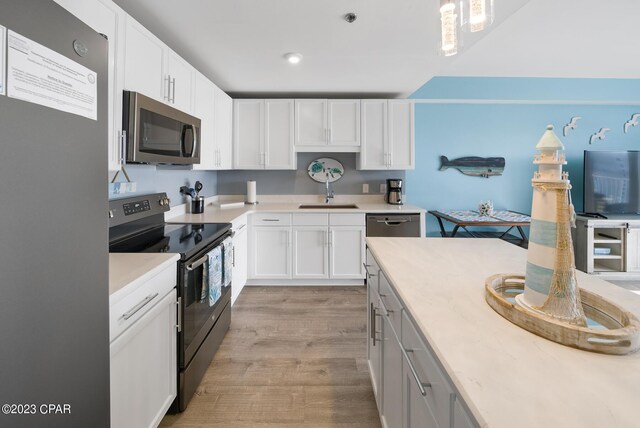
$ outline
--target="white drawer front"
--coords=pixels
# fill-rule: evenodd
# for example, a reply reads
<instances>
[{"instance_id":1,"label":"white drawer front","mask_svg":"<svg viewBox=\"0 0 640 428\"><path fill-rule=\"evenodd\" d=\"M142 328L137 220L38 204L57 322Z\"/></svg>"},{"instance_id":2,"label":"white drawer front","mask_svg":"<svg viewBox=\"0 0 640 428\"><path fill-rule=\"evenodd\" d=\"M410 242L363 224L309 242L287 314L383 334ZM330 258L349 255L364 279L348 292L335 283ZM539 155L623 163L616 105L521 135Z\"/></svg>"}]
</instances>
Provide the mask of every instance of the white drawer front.
<instances>
[{"instance_id":1,"label":"white drawer front","mask_svg":"<svg viewBox=\"0 0 640 428\"><path fill-rule=\"evenodd\" d=\"M251 225L270 226L291 226L291 213L256 213L251 216Z\"/></svg>"},{"instance_id":2,"label":"white drawer front","mask_svg":"<svg viewBox=\"0 0 640 428\"><path fill-rule=\"evenodd\" d=\"M444 374L436 362L430 350L422 340L416 331L411 321L405 313L402 317L402 344L422 383L430 384L429 388L425 386L426 392L425 400L440 427L450 427L450 415L453 390Z\"/></svg>"},{"instance_id":3,"label":"white drawer front","mask_svg":"<svg viewBox=\"0 0 640 428\"><path fill-rule=\"evenodd\" d=\"M379 295L391 324L398 336L400 336L402 319L401 318L403 311L403 307L393 291L387 279L381 270L379 273Z\"/></svg>"},{"instance_id":4,"label":"white drawer front","mask_svg":"<svg viewBox=\"0 0 640 428\"><path fill-rule=\"evenodd\" d=\"M118 302L111 306L109 311L110 341L112 341L128 328L158 303L170 290L176 286L177 278L177 263L160 272L155 276L140 286L133 292Z\"/></svg>"},{"instance_id":5,"label":"white drawer front","mask_svg":"<svg viewBox=\"0 0 640 428\"><path fill-rule=\"evenodd\" d=\"M331 213L329 219L330 217L330 225L341 226L365 226L365 217L364 213Z\"/></svg>"},{"instance_id":6,"label":"white drawer front","mask_svg":"<svg viewBox=\"0 0 640 428\"><path fill-rule=\"evenodd\" d=\"M293 214L293 226L327 226L329 223L329 214L325 213L315 213L301 214L295 213L297 214Z\"/></svg>"},{"instance_id":7,"label":"white drawer front","mask_svg":"<svg viewBox=\"0 0 640 428\"><path fill-rule=\"evenodd\" d=\"M244 215L232 221L232 230L237 233L241 230L245 229L247 225L247 217L248 216Z\"/></svg>"}]
</instances>

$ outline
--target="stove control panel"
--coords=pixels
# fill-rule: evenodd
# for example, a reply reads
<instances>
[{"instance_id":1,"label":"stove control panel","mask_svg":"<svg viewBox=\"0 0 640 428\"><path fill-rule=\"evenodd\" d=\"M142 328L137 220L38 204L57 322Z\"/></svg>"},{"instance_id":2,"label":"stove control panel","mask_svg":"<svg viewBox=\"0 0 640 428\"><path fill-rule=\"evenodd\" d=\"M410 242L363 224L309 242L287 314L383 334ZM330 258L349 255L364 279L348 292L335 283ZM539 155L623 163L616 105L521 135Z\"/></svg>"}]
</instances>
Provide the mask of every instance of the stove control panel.
<instances>
[{"instance_id":1,"label":"stove control panel","mask_svg":"<svg viewBox=\"0 0 640 428\"><path fill-rule=\"evenodd\" d=\"M137 201L123 204L123 211L125 216L126 216L151 210L149 200L140 200L142 201Z\"/></svg>"},{"instance_id":2,"label":"stove control panel","mask_svg":"<svg viewBox=\"0 0 640 428\"><path fill-rule=\"evenodd\" d=\"M165 192L155 194L139 195L128 198L109 200L109 227L112 227L131 222L155 216L163 216L164 213L170 210L170 201ZM158 221L163 221L163 217L162 219Z\"/></svg>"}]
</instances>

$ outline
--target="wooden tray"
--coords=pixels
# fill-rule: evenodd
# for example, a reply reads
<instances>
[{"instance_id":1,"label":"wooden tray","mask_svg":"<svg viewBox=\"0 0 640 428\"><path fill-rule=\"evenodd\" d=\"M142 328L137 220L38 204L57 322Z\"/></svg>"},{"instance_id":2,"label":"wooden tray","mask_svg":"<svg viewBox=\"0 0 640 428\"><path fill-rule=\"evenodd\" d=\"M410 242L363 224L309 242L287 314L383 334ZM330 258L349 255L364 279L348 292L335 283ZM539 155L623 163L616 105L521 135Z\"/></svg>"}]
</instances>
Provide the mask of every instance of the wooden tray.
<instances>
[{"instance_id":1,"label":"wooden tray","mask_svg":"<svg viewBox=\"0 0 640 428\"><path fill-rule=\"evenodd\" d=\"M590 324L599 324L601 327L581 327L565 323L528 308L522 306L511 300L524 291L524 276L513 274L497 274L486 279L485 286L487 303L503 317L522 328L540 336L558 343L580 349L599 353L621 355L632 353L640 349L640 321L631 313L596 294L580 288L580 295L586 317L590 320Z\"/></svg>"}]
</instances>

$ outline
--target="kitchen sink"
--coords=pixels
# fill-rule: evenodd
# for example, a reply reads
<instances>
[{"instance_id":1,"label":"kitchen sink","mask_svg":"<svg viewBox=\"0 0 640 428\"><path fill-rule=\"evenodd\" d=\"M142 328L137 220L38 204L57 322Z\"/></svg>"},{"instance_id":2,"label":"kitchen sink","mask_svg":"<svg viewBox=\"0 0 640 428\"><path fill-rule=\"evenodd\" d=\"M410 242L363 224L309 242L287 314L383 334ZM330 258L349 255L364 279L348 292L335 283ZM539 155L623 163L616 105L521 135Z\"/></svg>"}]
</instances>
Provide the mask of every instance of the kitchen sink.
<instances>
[{"instance_id":1,"label":"kitchen sink","mask_svg":"<svg viewBox=\"0 0 640 428\"><path fill-rule=\"evenodd\" d=\"M303 204L298 206L299 209L357 209L358 207L357 205L353 204Z\"/></svg>"}]
</instances>

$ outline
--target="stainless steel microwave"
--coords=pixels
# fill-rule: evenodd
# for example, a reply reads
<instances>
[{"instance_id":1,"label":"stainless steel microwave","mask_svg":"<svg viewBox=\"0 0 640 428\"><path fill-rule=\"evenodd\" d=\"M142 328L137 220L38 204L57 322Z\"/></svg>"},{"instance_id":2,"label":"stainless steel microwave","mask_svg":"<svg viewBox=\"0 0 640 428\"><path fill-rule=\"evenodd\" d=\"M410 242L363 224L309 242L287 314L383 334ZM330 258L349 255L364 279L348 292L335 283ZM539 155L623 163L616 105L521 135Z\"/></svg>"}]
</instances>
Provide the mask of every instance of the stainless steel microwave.
<instances>
[{"instance_id":1,"label":"stainless steel microwave","mask_svg":"<svg viewBox=\"0 0 640 428\"><path fill-rule=\"evenodd\" d=\"M200 163L200 131L201 123L200 119L136 92L124 91L123 104L123 127L126 137L126 163L161 164L178 164L183 165Z\"/></svg>"}]
</instances>

